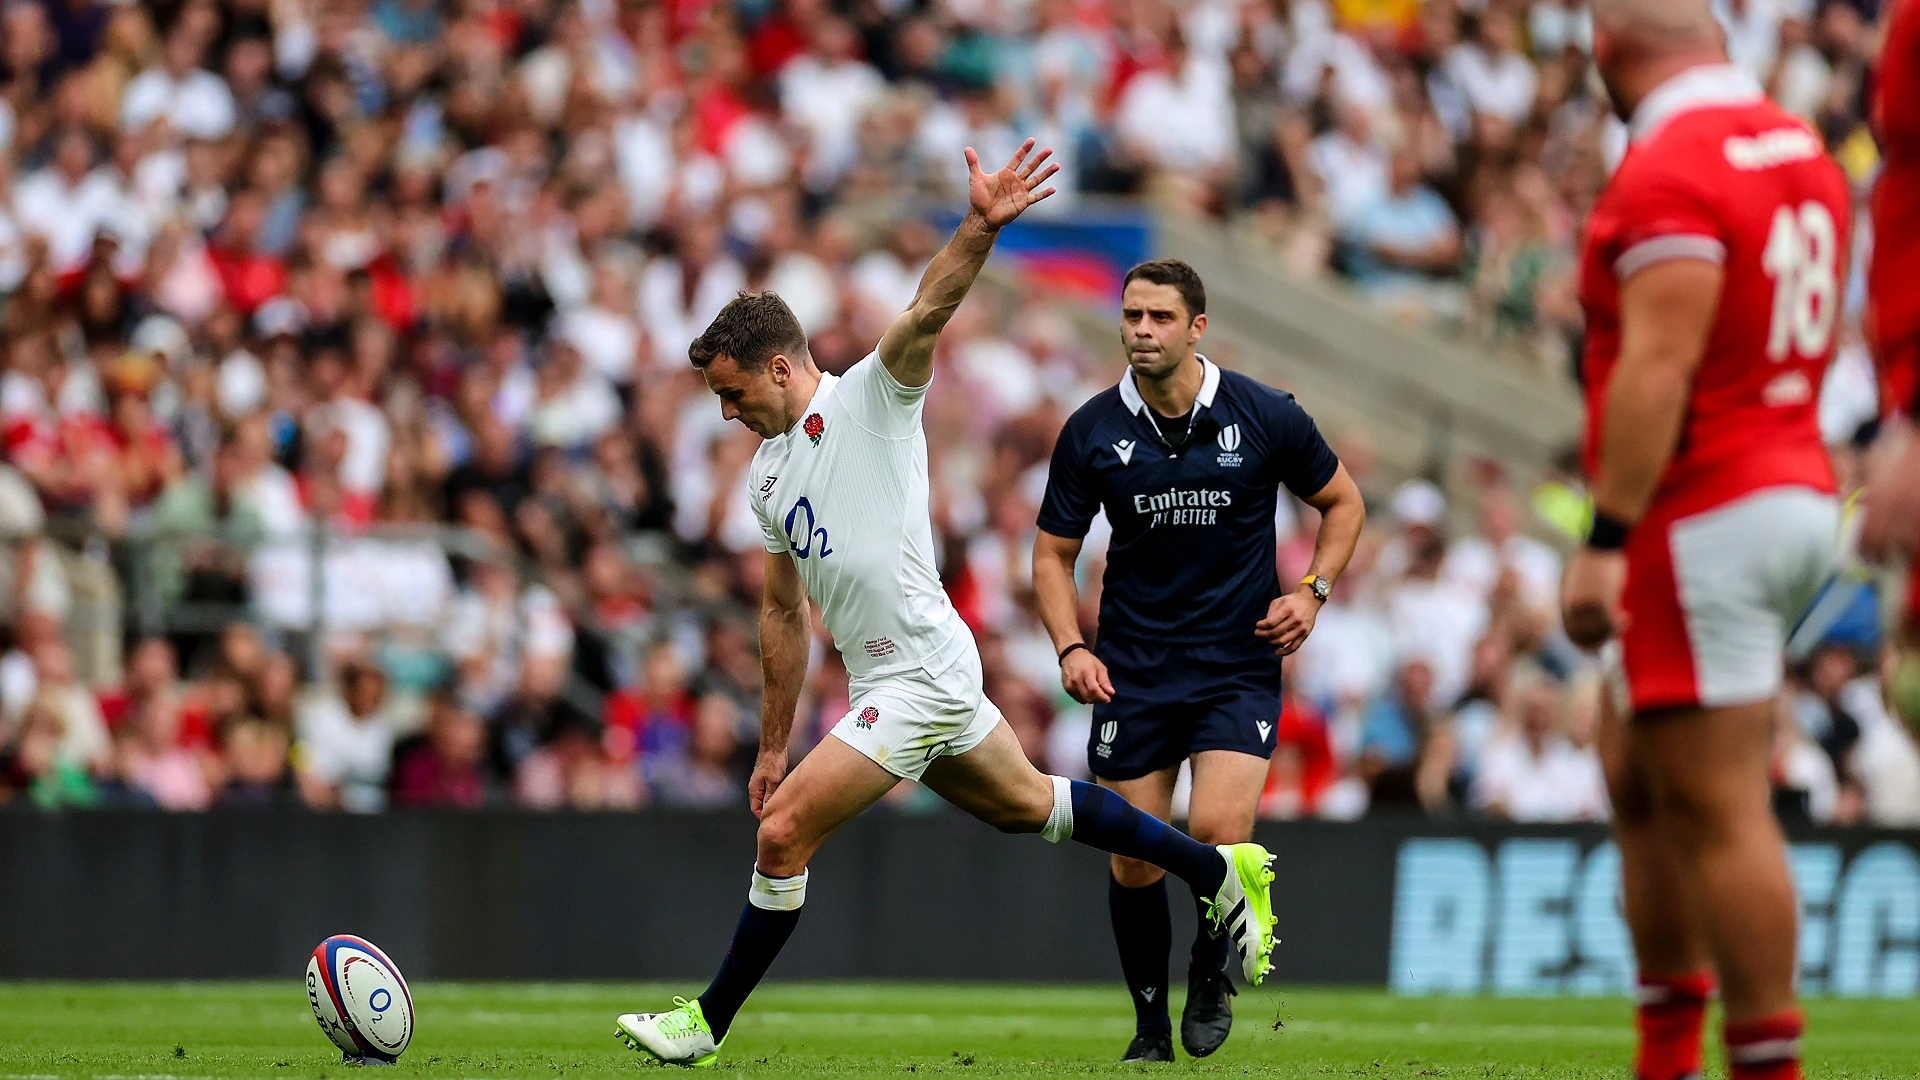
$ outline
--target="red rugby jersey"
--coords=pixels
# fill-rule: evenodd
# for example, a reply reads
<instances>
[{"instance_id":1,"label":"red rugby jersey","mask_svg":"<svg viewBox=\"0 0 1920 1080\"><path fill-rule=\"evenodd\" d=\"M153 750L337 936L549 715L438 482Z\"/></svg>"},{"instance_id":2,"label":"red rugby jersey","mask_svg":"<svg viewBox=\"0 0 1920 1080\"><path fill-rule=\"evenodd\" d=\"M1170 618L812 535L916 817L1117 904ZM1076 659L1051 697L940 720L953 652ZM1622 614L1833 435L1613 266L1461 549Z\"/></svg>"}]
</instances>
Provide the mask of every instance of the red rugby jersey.
<instances>
[{"instance_id":1,"label":"red rugby jersey","mask_svg":"<svg viewBox=\"0 0 1920 1080\"><path fill-rule=\"evenodd\" d=\"M1581 286L1588 333L1583 363L1587 411L1586 462L1590 476L1597 468L1606 390L1621 344L1620 289L1631 275L1667 258L1697 258L1719 263L1726 272L1718 312L1693 383L1679 447L1657 489L1654 509L1689 514L1769 485L1800 484L1831 492L1836 482L1816 421L1821 380L1834 351L1844 292L1850 214L1847 182L1813 130L1766 99L1757 82L1729 65L1693 67L1661 85L1636 109L1629 151L1598 200L1585 234Z\"/></svg>"},{"instance_id":2,"label":"red rugby jersey","mask_svg":"<svg viewBox=\"0 0 1920 1080\"><path fill-rule=\"evenodd\" d=\"M1920 378L1920 300L1920 0L1894 0L1876 76L1873 112L1883 151L1883 167L1872 196L1873 248L1868 281L1874 324L1872 328L1883 363L1883 387L1892 400L1882 402L1884 408L1905 408L1911 401Z\"/></svg>"}]
</instances>

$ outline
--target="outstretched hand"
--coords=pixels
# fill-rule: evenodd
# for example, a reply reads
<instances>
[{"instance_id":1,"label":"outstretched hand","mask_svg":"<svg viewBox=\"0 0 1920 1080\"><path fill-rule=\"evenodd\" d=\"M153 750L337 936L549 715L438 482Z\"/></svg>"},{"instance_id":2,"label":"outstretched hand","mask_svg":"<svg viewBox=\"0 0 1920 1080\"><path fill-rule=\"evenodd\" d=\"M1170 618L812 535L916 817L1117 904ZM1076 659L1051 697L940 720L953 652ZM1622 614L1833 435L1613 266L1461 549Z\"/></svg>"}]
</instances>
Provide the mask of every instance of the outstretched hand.
<instances>
[{"instance_id":1,"label":"outstretched hand","mask_svg":"<svg viewBox=\"0 0 1920 1080\"><path fill-rule=\"evenodd\" d=\"M1034 154L1035 140L1028 138L1005 166L991 175L982 171L976 151L970 147L964 149L969 171L969 201L971 209L980 214L990 227L999 228L1013 221L1029 207L1054 193L1054 187L1041 187L1059 168L1058 163L1046 163L1053 151L1050 146Z\"/></svg>"}]
</instances>

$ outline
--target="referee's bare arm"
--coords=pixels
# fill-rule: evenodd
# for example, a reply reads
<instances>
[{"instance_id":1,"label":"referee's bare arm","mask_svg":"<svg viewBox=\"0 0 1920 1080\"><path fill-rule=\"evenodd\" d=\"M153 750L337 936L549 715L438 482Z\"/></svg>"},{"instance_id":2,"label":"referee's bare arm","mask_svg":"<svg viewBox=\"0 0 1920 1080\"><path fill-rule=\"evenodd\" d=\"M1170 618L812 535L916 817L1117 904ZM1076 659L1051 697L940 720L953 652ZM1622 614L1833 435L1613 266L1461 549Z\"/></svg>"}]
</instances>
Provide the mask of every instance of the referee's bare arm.
<instances>
[{"instance_id":1,"label":"referee's bare arm","mask_svg":"<svg viewBox=\"0 0 1920 1080\"><path fill-rule=\"evenodd\" d=\"M992 174L984 173L971 146L964 151L969 171L969 208L952 238L931 260L910 307L893 321L883 335L877 349L881 363L900 385L918 388L931 381L934 350L938 335L960 305L988 258L1000 228L1012 222L1030 206L1053 194L1054 188L1040 186L1060 168L1048 162L1052 147L1034 153L1034 139L1027 139L1005 167Z\"/></svg>"},{"instance_id":2,"label":"referee's bare arm","mask_svg":"<svg viewBox=\"0 0 1920 1080\"><path fill-rule=\"evenodd\" d=\"M1350 560L1367 516L1361 493L1342 464L1323 488L1303 500L1320 512L1321 520L1307 577L1319 576L1332 583L1341 575ZM1282 595L1270 604L1267 616L1256 625L1255 634L1275 647L1276 652L1284 656L1296 650L1311 633L1322 602L1304 582L1292 592Z\"/></svg>"},{"instance_id":3,"label":"referee's bare arm","mask_svg":"<svg viewBox=\"0 0 1920 1080\"><path fill-rule=\"evenodd\" d=\"M1061 658L1062 685L1071 696L1083 703L1106 703L1112 699L1113 687L1106 667L1085 644L1078 620L1079 601L1073 571L1084 541L1059 536L1040 530L1037 535L1034 551L1032 577L1039 613L1058 653L1079 645Z\"/></svg>"}]
</instances>

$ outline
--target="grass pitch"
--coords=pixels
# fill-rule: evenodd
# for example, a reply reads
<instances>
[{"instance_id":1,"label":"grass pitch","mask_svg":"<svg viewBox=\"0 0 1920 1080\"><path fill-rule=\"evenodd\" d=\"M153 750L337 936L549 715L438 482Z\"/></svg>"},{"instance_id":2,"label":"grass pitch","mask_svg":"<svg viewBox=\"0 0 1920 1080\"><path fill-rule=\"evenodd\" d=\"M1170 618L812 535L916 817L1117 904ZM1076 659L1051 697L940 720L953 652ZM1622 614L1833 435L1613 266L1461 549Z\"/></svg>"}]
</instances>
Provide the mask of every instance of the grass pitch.
<instances>
[{"instance_id":1,"label":"grass pitch","mask_svg":"<svg viewBox=\"0 0 1920 1080\"><path fill-rule=\"evenodd\" d=\"M1236 1032L1219 1054L1158 1067L1115 1063L1133 1029L1124 994L1113 987L840 983L774 984L761 988L731 1033L715 1076L822 1077L912 1076L1025 1077L1200 1074L1275 1077L1623 1078L1628 1074L1628 1005L1621 999L1403 999L1377 992L1282 989L1249 990L1236 1000ZM669 1075L614 1041L612 1020L618 1012L662 1006L681 986L585 984L416 984L417 1037L397 1068L372 1073L343 1066L312 1020L299 978L262 983L108 984L0 983L0 1080L169 1080L176 1077L440 1077ZM1810 1005L1809 1074L1847 1079L1920 1077L1920 1006L1912 1002L1816 1001Z\"/></svg>"}]
</instances>

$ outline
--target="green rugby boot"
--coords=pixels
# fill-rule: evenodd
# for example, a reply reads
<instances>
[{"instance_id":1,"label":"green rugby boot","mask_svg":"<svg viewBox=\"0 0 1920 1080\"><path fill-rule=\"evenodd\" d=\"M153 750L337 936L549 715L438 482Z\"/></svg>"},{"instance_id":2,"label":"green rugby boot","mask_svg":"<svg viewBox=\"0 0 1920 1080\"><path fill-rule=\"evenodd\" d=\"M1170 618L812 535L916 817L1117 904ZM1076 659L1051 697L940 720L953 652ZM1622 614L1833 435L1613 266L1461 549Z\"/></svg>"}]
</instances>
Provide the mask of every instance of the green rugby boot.
<instances>
[{"instance_id":1,"label":"green rugby boot","mask_svg":"<svg viewBox=\"0 0 1920 1080\"><path fill-rule=\"evenodd\" d=\"M1228 871L1219 892L1208 904L1207 915L1214 934L1228 933L1240 957L1244 976L1249 986L1259 986L1271 968L1271 953L1275 943L1273 932L1276 920L1272 910L1270 887L1274 877L1272 866L1275 857L1257 843L1242 843L1216 847L1228 864Z\"/></svg>"},{"instance_id":2,"label":"green rugby boot","mask_svg":"<svg viewBox=\"0 0 1920 1080\"><path fill-rule=\"evenodd\" d=\"M648 1054L663 1063L691 1067L711 1067L716 1064L720 1047L725 1039L715 1040L698 1001L675 997L673 1001L674 1008L666 1012L621 1014L616 1020L616 1035L631 1048Z\"/></svg>"}]
</instances>

